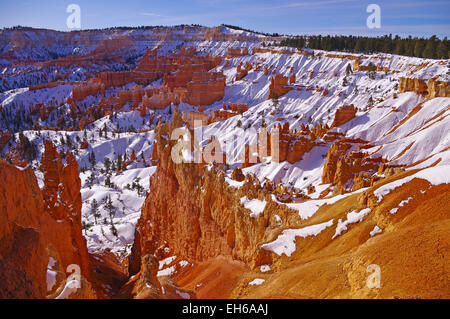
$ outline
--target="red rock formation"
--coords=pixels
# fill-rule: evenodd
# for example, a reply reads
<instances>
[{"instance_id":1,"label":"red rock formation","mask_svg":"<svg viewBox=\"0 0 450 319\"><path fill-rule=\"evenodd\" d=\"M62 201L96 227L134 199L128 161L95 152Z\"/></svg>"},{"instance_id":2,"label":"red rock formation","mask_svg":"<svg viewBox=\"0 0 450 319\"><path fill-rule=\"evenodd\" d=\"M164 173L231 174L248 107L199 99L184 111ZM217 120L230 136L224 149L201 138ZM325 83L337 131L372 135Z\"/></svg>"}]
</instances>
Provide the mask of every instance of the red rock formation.
<instances>
[{"instance_id":1,"label":"red rock formation","mask_svg":"<svg viewBox=\"0 0 450 319\"><path fill-rule=\"evenodd\" d=\"M156 50L149 50L140 61L136 70L124 72L108 72L102 73L87 82L73 85L73 92L72 96L74 101L80 101L91 95L102 93L101 108L120 110L126 103L130 103L133 108L139 108L141 114L145 114L146 109L163 109L172 104L177 105L182 101L196 106L209 105L224 97L225 79L222 73L207 72L221 63L221 57L203 56L193 56L195 48L183 49L179 53L166 56L157 56ZM164 78L162 88L143 89L141 85L120 91L114 96L104 99L104 90L112 86L117 87L132 82L140 84L146 84L162 77Z\"/></svg>"},{"instance_id":2,"label":"red rock formation","mask_svg":"<svg viewBox=\"0 0 450 319\"><path fill-rule=\"evenodd\" d=\"M249 49L245 48L240 49L242 48L235 49L229 48L227 51L227 58L234 58L242 56L248 55L248 50Z\"/></svg>"},{"instance_id":3,"label":"red rock formation","mask_svg":"<svg viewBox=\"0 0 450 319\"><path fill-rule=\"evenodd\" d=\"M158 247L170 247L170 253L189 260L198 261L205 260L219 255L232 256L237 259L251 261L256 244L264 231L269 218L263 214L253 223L248 213L235 206L239 198L225 183L223 175L217 173L215 168L210 170L200 164L175 164L172 160L171 152L175 142L162 137L182 125L182 121L176 111L170 125L159 124L155 130L157 142L155 145L159 159L157 170L150 180L152 195L147 197L142 209L142 214L137 225L133 253L129 261L129 268L130 276L142 270L141 260L144 255L153 254L163 254L163 249Z\"/></svg>"},{"instance_id":4,"label":"red rock formation","mask_svg":"<svg viewBox=\"0 0 450 319\"><path fill-rule=\"evenodd\" d=\"M240 182L245 180L245 176L242 171L239 167L237 167L233 170L232 175L232 179Z\"/></svg>"},{"instance_id":5,"label":"red rock formation","mask_svg":"<svg viewBox=\"0 0 450 319\"><path fill-rule=\"evenodd\" d=\"M192 81L187 84L187 90L186 97L184 100L186 103L197 106L205 105L209 105L223 98L225 93L225 78L221 72L219 73L196 73L193 77Z\"/></svg>"},{"instance_id":6,"label":"red rock formation","mask_svg":"<svg viewBox=\"0 0 450 319\"><path fill-rule=\"evenodd\" d=\"M228 105L229 110L236 113L242 113L248 111L249 107L248 104L241 104L229 102Z\"/></svg>"},{"instance_id":7,"label":"red rock formation","mask_svg":"<svg viewBox=\"0 0 450 319\"><path fill-rule=\"evenodd\" d=\"M245 77L252 68L252 65L248 63L247 63L243 66L242 67L242 63L240 63L237 68L237 73L235 79L235 81L238 81Z\"/></svg>"},{"instance_id":8,"label":"red rock formation","mask_svg":"<svg viewBox=\"0 0 450 319\"><path fill-rule=\"evenodd\" d=\"M353 71L375 71L377 68L373 64L361 65L361 62L359 62L363 59L357 57L353 65Z\"/></svg>"},{"instance_id":9,"label":"red rock formation","mask_svg":"<svg viewBox=\"0 0 450 319\"><path fill-rule=\"evenodd\" d=\"M153 143L152 154L151 161L152 165L156 166L158 163L159 162L158 149L156 143L156 139Z\"/></svg>"},{"instance_id":10,"label":"red rock formation","mask_svg":"<svg viewBox=\"0 0 450 319\"><path fill-rule=\"evenodd\" d=\"M95 119L91 116L87 117L82 117L79 122L79 126L80 130L84 130L88 124L92 123Z\"/></svg>"},{"instance_id":11,"label":"red rock formation","mask_svg":"<svg viewBox=\"0 0 450 319\"><path fill-rule=\"evenodd\" d=\"M239 104L228 102L228 108L226 102L223 102L223 108L222 110L214 111L214 112L213 116L208 119L209 123L213 123L213 122L225 120L229 118L233 117L242 113L248 111L248 104Z\"/></svg>"},{"instance_id":12,"label":"red rock formation","mask_svg":"<svg viewBox=\"0 0 450 319\"><path fill-rule=\"evenodd\" d=\"M55 169L50 169L51 164L47 163L48 169L54 173L59 169L62 178L60 182L64 186L61 190L60 198L63 199L63 209L58 212L63 214L64 218L59 220L55 218L55 209L49 207L43 196L31 167L24 170L20 170L0 160L0 176L4 182L0 186L0 200L3 204L0 208L0 278L3 284L0 292L0 296L4 298L44 298L48 295L46 279L47 266L51 257L59 264L64 273L69 265L80 265L82 278L82 289L77 292L77 297L91 298L95 296L88 281L91 279L91 270L85 242L81 232L81 200L77 167L72 156L67 156L67 165L63 166L60 161L54 163ZM47 172L47 187L55 186ZM59 174L50 174L54 176Z\"/></svg>"},{"instance_id":13,"label":"red rock formation","mask_svg":"<svg viewBox=\"0 0 450 319\"><path fill-rule=\"evenodd\" d=\"M270 52L270 49L266 48L253 48L252 50L252 54L261 53L265 53Z\"/></svg>"},{"instance_id":14,"label":"red rock formation","mask_svg":"<svg viewBox=\"0 0 450 319\"><path fill-rule=\"evenodd\" d=\"M104 87L100 81L96 79L90 79L88 82L84 83L74 84L72 87L72 99L75 101L81 101L85 99L86 97L90 96L94 96L100 92L100 90L104 89Z\"/></svg>"},{"instance_id":15,"label":"red rock formation","mask_svg":"<svg viewBox=\"0 0 450 319\"><path fill-rule=\"evenodd\" d=\"M364 187L370 186L373 181L371 176L378 171L379 166L384 161L380 158L371 158L365 153L358 150L350 152L348 151L357 144L360 150L365 147L367 143L359 140L350 140L344 138L334 143L333 143L327 153L327 159L324 165L322 177L322 183L326 184L330 183L336 185L335 193L341 193L350 188L354 190Z\"/></svg>"},{"instance_id":16,"label":"red rock formation","mask_svg":"<svg viewBox=\"0 0 450 319\"><path fill-rule=\"evenodd\" d=\"M250 146L246 143L244 146L244 151L242 155L242 161L241 168L246 168L260 162L260 160L259 156L254 155L257 151L257 145L254 145Z\"/></svg>"},{"instance_id":17,"label":"red rock formation","mask_svg":"<svg viewBox=\"0 0 450 319\"><path fill-rule=\"evenodd\" d=\"M50 81L47 83L38 85L34 85L29 87L29 91L32 91L44 89L48 89L53 88L57 86L66 84L66 82L60 81L50 82Z\"/></svg>"},{"instance_id":18,"label":"red rock formation","mask_svg":"<svg viewBox=\"0 0 450 319\"><path fill-rule=\"evenodd\" d=\"M279 123L271 132L270 136L272 161L277 162L287 161L291 163L294 163L302 159L303 155L311 150L315 145L319 145L321 142L317 138L308 128L303 125L301 131L289 131L289 123L285 123L282 127Z\"/></svg>"},{"instance_id":19,"label":"red rock formation","mask_svg":"<svg viewBox=\"0 0 450 319\"><path fill-rule=\"evenodd\" d=\"M209 124L212 123L212 118L207 114L199 112L193 111L187 111L189 112L184 112L182 117L184 122L188 123L191 128L195 127L196 121L201 123L201 127Z\"/></svg>"},{"instance_id":20,"label":"red rock formation","mask_svg":"<svg viewBox=\"0 0 450 319\"><path fill-rule=\"evenodd\" d=\"M291 72L289 80L289 84L292 85L296 82L296 76L294 72L293 73L293 68L291 68Z\"/></svg>"},{"instance_id":21,"label":"red rock formation","mask_svg":"<svg viewBox=\"0 0 450 319\"><path fill-rule=\"evenodd\" d=\"M450 97L450 87L448 82L442 81L436 81L435 79L431 79L427 81L415 78L406 78L402 77L399 81L399 92L401 93L405 92L410 91L426 96L427 98L442 97Z\"/></svg>"},{"instance_id":22,"label":"red rock formation","mask_svg":"<svg viewBox=\"0 0 450 319\"><path fill-rule=\"evenodd\" d=\"M355 117L357 110L353 105L353 104L349 105L346 105L336 110L334 120L331 126L331 128L337 127L349 121Z\"/></svg>"},{"instance_id":23,"label":"red rock formation","mask_svg":"<svg viewBox=\"0 0 450 319\"><path fill-rule=\"evenodd\" d=\"M61 257L62 264L66 267L70 264L78 264L81 268L82 273L89 281L91 278L91 269L85 240L82 235L81 214L81 208L82 204L80 191L81 185L81 181L79 177L78 165L72 153L68 152L65 157L66 164L63 164L61 156L57 151L55 146L51 142L45 141L45 151L42 160L41 169L44 175L44 186L42 193L44 204L44 209L53 219L66 225L69 229L68 236L69 234L74 249L57 249Z\"/></svg>"},{"instance_id":24,"label":"red rock formation","mask_svg":"<svg viewBox=\"0 0 450 319\"><path fill-rule=\"evenodd\" d=\"M86 149L90 146L89 145L88 141L84 138L80 144L80 149Z\"/></svg>"},{"instance_id":25,"label":"red rock formation","mask_svg":"<svg viewBox=\"0 0 450 319\"><path fill-rule=\"evenodd\" d=\"M269 95L268 99L270 99L275 96L279 97L285 94L291 90L292 90L292 87L289 87L288 84L289 79L279 74L276 74L273 78L272 76L271 83L269 89Z\"/></svg>"},{"instance_id":26,"label":"red rock formation","mask_svg":"<svg viewBox=\"0 0 450 319\"><path fill-rule=\"evenodd\" d=\"M0 132L0 150L1 152L6 145L11 140L12 136L12 134L8 132Z\"/></svg>"},{"instance_id":27,"label":"red rock formation","mask_svg":"<svg viewBox=\"0 0 450 319\"><path fill-rule=\"evenodd\" d=\"M136 162L136 157L135 150L133 149L130 157L130 161L134 162L135 160Z\"/></svg>"}]
</instances>

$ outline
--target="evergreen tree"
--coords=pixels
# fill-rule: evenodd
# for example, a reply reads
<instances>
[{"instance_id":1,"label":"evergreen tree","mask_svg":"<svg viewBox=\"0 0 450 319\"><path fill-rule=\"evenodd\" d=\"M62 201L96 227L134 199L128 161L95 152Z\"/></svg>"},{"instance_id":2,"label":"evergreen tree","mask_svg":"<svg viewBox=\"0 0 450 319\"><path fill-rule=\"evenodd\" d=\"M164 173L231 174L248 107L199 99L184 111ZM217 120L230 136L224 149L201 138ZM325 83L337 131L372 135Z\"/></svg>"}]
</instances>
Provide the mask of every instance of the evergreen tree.
<instances>
[{"instance_id":1,"label":"evergreen tree","mask_svg":"<svg viewBox=\"0 0 450 319\"><path fill-rule=\"evenodd\" d=\"M279 102L278 95L276 93L272 93L271 99L274 107L277 108L279 106Z\"/></svg>"},{"instance_id":2,"label":"evergreen tree","mask_svg":"<svg viewBox=\"0 0 450 319\"><path fill-rule=\"evenodd\" d=\"M106 171L109 171L110 170L111 162L109 158L107 157L105 157L104 160L104 164Z\"/></svg>"},{"instance_id":3,"label":"evergreen tree","mask_svg":"<svg viewBox=\"0 0 450 319\"><path fill-rule=\"evenodd\" d=\"M122 160L122 156L120 153L118 156L117 165L117 169L120 170L122 169L122 163L123 165Z\"/></svg>"},{"instance_id":4,"label":"evergreen tree","mask_svg":"<svg viewBox=\"0 0 450 319\"><path fill-rule=\"evenodd\" d=\"M423 53L423 57L432 59L436 57L436 36L434 35L428 39L425 46Z\"/></svg>"},{"instance_id":5,"label":"evergreen tree","mask_svg":"<svg viewBox=\"0 0 450 319\"><path fill-rule=\"evenodd\" d=\"M343 85L344 87L348 86L348 81L346 75L343 80L342 86Z\"/></svg>"},{"instance_id":6,"label":"evergreen tree","mask_svg":"<svg viewBox=\"0 0 450 319\"><path fill-rule=\"evenodd\" d=\"M365 53L372 53L377 52L392 53L410 56L422 57L423 52L428 44L428 48L426 52L426 56L443 57L448 57L448 43L447 39L440 40L434 36L428 40L410 37L406 38L401 38L397 35L393 39L391 35L380 37L366 37L344 36L331 36L309 36L306 44L306 38L301 36L291 37L286 38L280 42L280 45L293 47L300 49L306 46L311 49L321 49L330 51L332 50L348 52ZM439 54L437 54L437 47L439 47Z\"/></svg>"},{"instance_id":7,"label":"evergreen tree","mask_svg":"<svg viewBox=\"0 0 450 319\"><path fill-rule=\"evenodd\" d=\"M436 50L436 54L437 58L441 59L445 59L449 58L448 54L448 50L447 45L448 44L447 37L446 37L441 41L438 43Z\"/></svg>"},{"instance_id":8,"label":"evergreen tree","mask_svg":"<svg viewBox=\"0 0 450 319\"><path fill-rule=\"evenodd\" d=\"M91 152L88 158L88 160L92 167L94 167L96 163L96 160L94 152Z\"/></svg>"},{"instance_id":9,"label":"evergreen tree","mask_svg":"<svg viewBox=\"0 0 450 319\"><path fill-rule=\"evenodd\" d=\"M32 142L30 142L28 138L24 135L22 131L18 134L19 139L18 143L19 143L23 151L23 155L24 159L30 162L36 158L37 149L35 144Z\"/></svg>"},{"instance_id":10,"label":"evergreen tree","mask_svg":"<svg viewBox=\"0 0 450 319\"><path fill-rule=\"evenodd\" d=\"M370 108L374 105L374 102L372 96L370 96L368 100L367 107Z\"/></svg>"},{"instance_id":11,"label":"evergreen tree","mask_svg":"<svg viewBox=\"0 0 450 319\"><path fill-rule=\"evenodd\" d=\"M346 68L346 74L349 75L352 73L353 73L352 68L350 63L349 63Z\"/></svg>"},{"instance_id":12,"label":"evergreen tree","mask_svg":"<svg viewBox=\"0 0 450 319\"><path fill-rule=\"evenodd\" d=\"M356 42L354 49L354 52L358 53L363 52L364 48L363 38L359 38Z\"/></svg>"},{"instance_id":13,"label":"evergreen tree","mask_svg":"<svg viewBox=\"0 0 450 319\"><path fill-rule=\"evenodd\" d=\"M97 218L101 217L101 213L100 215L98 208L99 206L97 200L94 198L91 203L91 212L94 217L95 221L95 224L97 224Z\"/></svg>"},{"instance_id":14,"label":"evergreen tree","mask_svg":"<svg viewBox=\"0 0 450 319\"><path fill-rule=\"evenodd\" d=\"M422 57L422 56L424 49L425 45L423 40L421 39L417 39L415 42L414 51L414 55L417 57Z\"/></svg>"},{"instance_id":15,"label":"evergreen tree","mask_svg":"<svg viewBox=\"0 0 450 319\"><path fill-rule=\"evenodd\" d=\"M400 55L404 55L405 53L405 42L403 41L397 41L394 52L394 54Z\"/></svg>"}]
</instances>

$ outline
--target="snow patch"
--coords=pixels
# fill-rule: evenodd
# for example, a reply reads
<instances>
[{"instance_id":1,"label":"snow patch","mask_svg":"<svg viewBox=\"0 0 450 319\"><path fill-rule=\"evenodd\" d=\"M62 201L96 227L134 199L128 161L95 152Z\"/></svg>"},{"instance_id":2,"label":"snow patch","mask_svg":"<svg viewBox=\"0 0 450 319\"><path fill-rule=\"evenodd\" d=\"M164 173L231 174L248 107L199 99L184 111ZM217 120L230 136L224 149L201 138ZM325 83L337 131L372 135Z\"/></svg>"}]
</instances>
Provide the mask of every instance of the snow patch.
<instances>
[{"instance_id":1,"label":"snow patch","mask_svg":"<svg viewBox=\"0 0 450 319\"><path fill-rule=\"evenodd\" d=\"M435 186L450 183L450 165L444 165L440 166L437 166L424 169L412 175L392 182L384 185L375 190L374 194L377 198L379 203L387 194L399 187L411 181L415 178L427 180L430 183Z\"/></svg>"},{"instance_id":2,"label":"snow patch","mask_svg":"<svg viewBox=\"0 0 450 319\"><path fill-rule=\"evenodd\" d=\"M376 225L370 233L371 238L372 237L382 232L382 229L380 228Z\"/></svg>"},{"instance_id":3,"label":"snow patch","mask_svg":"<svg viewBox=\"0 0 450 319\"><path fill-rule=\"evenodd\" d=\"M266 281L263 279L257 278L252 281L248 283L250 284L248 285L260 285L264 283Z\"/></svg>"},{"instance_id":4,"label":"snow patch","mask_svg":"<svg viewBox=\"0 0 450 319\"><path fill-rule=\"evenodd\" d=\"M242 205L247 209L251 210L252 212L249 217L256 218L264 211L266 204L266 200L262 201L257 199L254 199L250 200L245 196L240 199L241 206Z\"/></svg>"},{"instance_id":5,"label":"snow patch","mask_svg":"<svg viewBox=\"0 0 450 319\"><path fill-rule=\"evenodd\" d=\"M278 236L276 240L262 245L262 248L273 252L280 256L284 254L289 257L295 252L296 248L296 242L295 244L296 237L300 237L305 238L311 236L316 236L328 227L333 226L333 218L327 222L306 227L298 229L289 229L285 230Z\"/></svg>"},{"instance_id":6,"label":"snow patch","mask_svg":"<svg viewBox=\"0 0 450 319\"><path fill-rule=\"evenodd\" d=\"M371 211L370 207L357 212L353 211L347 214L347 218L344 222L340 219L338 220L338 224L336 227L336 231L332 238L333 239L340 235L343 231L347 230L347 226L350 224L361 222Z\"/></svg>"},{"instance_id":7,"label":"snow patch","mask_svg":"<svg viewBox=\"0 0 450 319\"><path fill-rule=\"evenodd\" d=\"M261 265L260 268L260 270L262 273L271 271L271 268L269 264L264 264L266 265Z\"/></svg>"}]
</instances>

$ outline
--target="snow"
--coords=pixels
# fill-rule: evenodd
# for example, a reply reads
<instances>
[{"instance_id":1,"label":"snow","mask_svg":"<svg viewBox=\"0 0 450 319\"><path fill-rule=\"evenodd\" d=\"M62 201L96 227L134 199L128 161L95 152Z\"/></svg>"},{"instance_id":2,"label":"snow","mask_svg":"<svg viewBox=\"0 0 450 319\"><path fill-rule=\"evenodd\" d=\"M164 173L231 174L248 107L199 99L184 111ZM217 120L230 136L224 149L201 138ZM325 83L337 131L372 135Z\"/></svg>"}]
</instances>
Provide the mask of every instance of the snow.
<instances>
[{"instance_id":1,"label":"snow","mask_svg":"<svg viewBox=\"0 0 450 319\"><path fill-rule=\"evenodd\" d=\"M397 213L399 209L399 207L403 207L407 204L413 199L412 197L408 197L407 199L401 201L398 205L399 206L391 209L390 209L389 213L393 215Z\"/></svg>"},{"instance_id":2,"label":"snow","mask_svg":"<svg viewBox=\"0 0 450 319\"><path fill-rule=\"evenodd\" d=\"M412 198L413 197L409 197L405 200L402 200L399 204L399 205L397 206L402 207L409 203L409 202Z\"/></svg>"},{"instance_id":3,"label":"snow","mask_svg":"<svg viewBox=\"0 0 450 319\"><path fill-rule=\"evenodd\" d=\"M164 266L170 265L177 257L178 256L170 256L172 257L168 257L163 260L159 261L159 268L160 270L164 268Z\"/></svg>"},{"instance_id":4,"label":"snow","mask_svg":"<svg viewBox=\"0 0 450 319\"><path fill-rule=\"evenodd\" d=\"M235 188L239 188L243 186L244 182L245 181L239 182L227 177L225 177L225 181L232 187Z\"/></svg>"},{"instance_id":5,"label":"snow","mask_svg":"<svg viewBox=\"0 0 450 319\"><path fill-rule=\"evenodd\" d=\"M384 185L378 188L374 192L374 194L377 198L379 202L387 195L394 190L399 187L411 181L416 178L426 180L430 183L435 186L450 183L450 165L442 165L424 169L414 174L409 176L392 182Z\"/></svg>"},{"instance_id":6,"label":"snow","mask_svg":"<svg viewBox=\"0 0 450 319\"><path fill-rule=\"evenodd\" d=\"M67 281L66 284L64 288L61 292L55 299L68 299L72 294L72 293L76 292L77 289L79 289L80 285L79 281L75 280L69 280L71 281Z\"/></svg>"},{"instance_id":7,"label":"snow","mask_svg":"<svg viewBox=\"0 0 450 319\"><path fill-rule=\"evenodd\" d=\"M157 273L157 277L159 277L170 276L174 274L176 270L176 265L174 265L172 266L162 270L159 270Z\"/></svg>"},{"instance_id":8,"label":"snow","mask_svg":"<svg viewBox=\"0 0 450 319\"><path fill-rule=\"evenodd\" d=\"M298 211L299 215L303 220L307 219L311 217L324 205L330 205L335 203L340 200L352 195L363 192L368 188L363 188L356 191L350 193L338 195L331 198L327 198L323 199L306 201L302 203L287 204L277 201L275 196L272 194L272 200L277 203L281 205L285 205L290 208Z\"/></svg>"},{"instance_id":9,"label":"snow","mask_svg":"<svg viewBox=\"0 0 450 319\"><path fill-rule=\"evenodd\" d=\"M289 229L285 230L278 236L276 240L262 245L261 248L272 251L281 257L284 254L289 257L295 252L296 248L296 237L300 237L305 238L311 236L316 236L328 227L333 226L333 219L326 222L319 224L313 225L298 229Z\"/></svg>"},{"instance_id":10,"label":"snow","mask_svg":"<svg viewBox=\"0 0 450 319\"><path fill-rule=\"evenodd\" d=\"M260 268L260 270L262 273L271 271L271 268L269 264L264 264L266 265L261 265Z\"/></svg>"},{"instance_id":11,"label":"snow","mask_svg":"<svg viewBox=\"0 0 450 319\"><path fill-rule=\"evenodd\" d=\"M371 238L372 237L382 232L382 229L381 229L376 225L370 233Z\"/></svg>"},{"instance_id":12,"label":"snow","mask_svg":"<svg viewBox=\"0 0 450 319\"><path fill-rule=\"evenodd\" d=\"M441 165L443 166L438 166L432 167L422 170L415 174L415 178L425 179L426 180L433 185L436 186L443 184L449 184L450 182L450 165Z\"/></svg>"},{"instance_id":13,"label":"snow","mask_svg":"<svg viewBox=\"0 0 450 319\"><path fill-rule=\"evenodd\" d=\"M248 285L260 285L264 283L265 281L264 279L256 278L255 279L248 283Z\"/></svg>"},{"instance_id":14,"label":"snow","mask_svg":"<svg viewBox=\"0 0 450 319\"><path fill-rule=\"evenodd\" d=\"M54 267L56 263L54 259L51 257L49 257L49 262L47 268L46 282L47 284L47 291L51 291L55 284L56 284L56 280L57 272L53 270Z\"/></svg>"},{"instance_id":15,"label":"snow","mask_svg":"<svg viewBox=\"0 0 450 319\"><path fill-rule=\"evenodd\" d=\"M258 218L258 216L264 211L266 204L266 200L262 201L257 199L254 199L250 200L245 196L240 199L241 206L242 205L247 209L251 210L251 212L250 217L254 218Z\"/></svg>"},{"instance_id":16,"label":"snow","mask_svg":"<svg viewBox=\"0 0 450 319\"><path fill-rule=\"evenodd\" d=\"M398 208L393 208L388 212L393 215L397 213L398 212Z\"/></svg>"},{"instance_id":17,"label":"snow","mask_svg":"<svg viewBox=\"0 0 450 319\"><path fill-rule=\"evenodd\" d=\"M282 220L280 216L276 214L274 216L277 223L277 224L281 224L282 222Z\"/></svg>"},{"instance_id":18,"label":"snow","mask_svg":"<svg viewBox=\"0 0 450 319\"><path fill-rule=\"evenodd\" d=\"M333 239L342 234L343 231L347 230L347 226L350 224L361 222L371 211L371 209L369 208L365 208L358 212L353 211L348 213L345 221L341 221L343 220L341 219L338 220L338 224L336 227L336 231L332 238Z\"/></svg>"}]
</instances>

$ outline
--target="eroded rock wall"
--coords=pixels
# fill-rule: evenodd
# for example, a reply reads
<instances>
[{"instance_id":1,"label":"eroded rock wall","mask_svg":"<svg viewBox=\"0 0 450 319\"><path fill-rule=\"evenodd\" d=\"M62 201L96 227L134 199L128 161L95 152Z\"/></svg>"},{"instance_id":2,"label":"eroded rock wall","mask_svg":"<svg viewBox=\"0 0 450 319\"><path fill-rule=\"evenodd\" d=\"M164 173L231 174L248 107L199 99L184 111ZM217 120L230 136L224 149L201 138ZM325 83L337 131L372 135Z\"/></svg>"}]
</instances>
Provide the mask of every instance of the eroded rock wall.
<instances>
[{"instance_id":1,"label":"eroded rock wall","mask_svg":"<svg viewBox=\"0 0 450 319\"><path fill-rule=\"evenodd\" d=\"M63 164L53 145L48 141L43 161L45 185L41 192L31 166L21 170L5 162L0 162L0 176L4 182L0 185L0 237L1 273L8 278L2 281L1 295L7 298L45 298L47 294L46 274L50 258L54 258L64 273L69 265L79 265L82 278L82 289L78 292L78 297L95 297L95 293L90 284L91 276L91 269L85 240L82 235L81 222L81 206L80 183L77 164L71 154L66 155L66 164Z\"/></svg>"}]
</instances>

